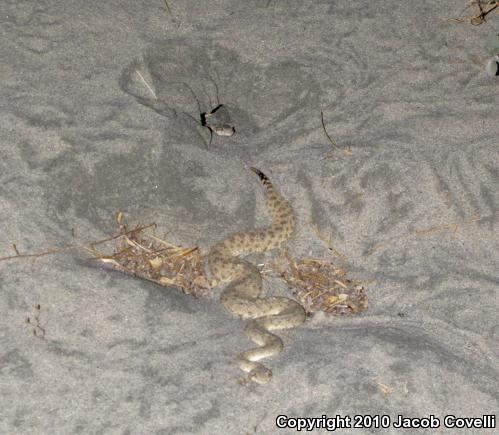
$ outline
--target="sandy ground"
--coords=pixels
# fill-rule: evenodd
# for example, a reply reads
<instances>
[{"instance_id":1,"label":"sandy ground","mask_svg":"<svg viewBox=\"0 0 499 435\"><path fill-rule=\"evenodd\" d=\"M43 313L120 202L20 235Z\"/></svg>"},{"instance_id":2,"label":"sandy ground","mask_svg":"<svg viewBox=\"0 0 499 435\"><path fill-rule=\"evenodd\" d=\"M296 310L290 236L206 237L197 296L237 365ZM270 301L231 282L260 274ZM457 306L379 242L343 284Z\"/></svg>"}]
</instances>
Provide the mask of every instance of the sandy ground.
<instances>
[{"instance_id":1,"label":"sandy ground","mask_svg":"<svg viewBox=\"0 0 499 435\"><path fill-rule=\"evenodd\" d=\"M21 254L113 235L115 211L121 210L131 222L156 222L171 242L206 249L231 232L268 223L259 183L247 167L259 166L291 201L298 217L298 232L288 247L294 256L329 255L312 228L312 220L348 260L349 275L366 282L370 310L356 317L315 319L284 334L285 352L267 361L275 373L271 385L242 387L236 381L240 375L234 356L250 346L243 332L244 322L227 314L216 299L199 299L103 268L76 252L39 259L34 265L28 259L0 263L0 434L296 434L293 428L276 429L276 416L300 417L386 415L393 423L381 433L453 433L444 428L444 416L473 417L499 413L498 237L498 81L484 74L484 39L499 26L498 14L479 27L446 21L462 12L464 1L199 1L162 1L2 1L0 7L0 255L11 255L14 242ZM222 102L237 130L232 138L213 136L198 123L200 111L209 111ZM398 416L440 418L440 428L403 431L392 426ZM46 332L44 339L35 337L24 318L37 315ZM338 149L333 149L321 126L320 110ZM351 428L337 433L371 433L373 428ZM459 433L493 433L470 428ZM278 284L268 280L269 292Z\"/></svg>"}]
</instances>

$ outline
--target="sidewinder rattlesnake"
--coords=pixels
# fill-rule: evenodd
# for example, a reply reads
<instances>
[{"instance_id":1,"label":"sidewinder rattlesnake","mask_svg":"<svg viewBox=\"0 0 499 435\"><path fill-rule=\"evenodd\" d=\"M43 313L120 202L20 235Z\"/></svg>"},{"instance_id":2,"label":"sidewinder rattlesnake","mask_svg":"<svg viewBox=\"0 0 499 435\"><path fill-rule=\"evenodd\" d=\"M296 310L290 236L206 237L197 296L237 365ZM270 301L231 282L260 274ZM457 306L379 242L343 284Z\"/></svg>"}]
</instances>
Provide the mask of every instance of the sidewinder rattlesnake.
<instances>
[{"instance_id":1,"label":"sidewinder rattlesnake","mask_svg":"<svg viewBox=\"0 0 499 435\"><path fill-rule=\"evenodd\" d=\"M237 363L241 370L248 373L242 380L243 384L253 381L262 385L271 381L272 371L257 361L282 352L283 343L280 337L269 331L292 328L305 322L305 311L299 303L286 297L260 297L263 289L261 276L256 266L238 256L247 253L260 253L281 246L294 232L294 218L292 208L288 202L274 187L266 175L256 168L251 168L259 177L265 189L265 203L272 220L270 227L242 232L231 235L214 246L208 256L208 264L213 280L213 285L224 282L230 282L221 294L221 302L227 311L244 319L252 319L244 330L248 338L260 346L238 354Z\"/></svg>"}]
</instances>

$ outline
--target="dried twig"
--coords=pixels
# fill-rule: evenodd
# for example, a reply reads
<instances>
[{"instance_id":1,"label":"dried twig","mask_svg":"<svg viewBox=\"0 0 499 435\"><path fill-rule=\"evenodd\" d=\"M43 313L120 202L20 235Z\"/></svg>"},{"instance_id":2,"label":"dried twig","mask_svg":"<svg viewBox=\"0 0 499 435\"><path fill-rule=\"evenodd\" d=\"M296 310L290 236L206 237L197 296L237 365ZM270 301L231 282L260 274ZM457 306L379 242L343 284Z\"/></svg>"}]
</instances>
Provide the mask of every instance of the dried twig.
<instances>
[{"instance_id":1,"label":"dried twig","mask_svg":"<svg viewBox=\"0 0 499 435\"><path fill-rule=\"evenodd\" d=\"M319 239L324 243L326 247L333 256L337 257L346 262L348 260L347 259L344 254L343 254L333 247L331 237L331 235L326 236L319 228L317 224L315 222L311 221L310 220L310 225Z\"/></svg>"},{"instance_id":2,"label":"dried twig","mask_svg":"<svg viewBox=\"0 0 499 435\"><path fill-rule=\"evenodd\" d=\"M156 101L158 98L154 90L153 89L147 82L141 73L137 70L136 71L136 72L139 77L144 84L147 88L154 98Z\"/></svg>"},{"instance_id":3,"label":"dried twig","mask_svg":"<svg viewBox=\"0 0 499 435\"><path fill-rule=\"evenodd\" d=\"M402 241L405 241L409 239L418 237L442 232L447 230L451 231L454 236L460 228L473 224L485 218L478 213L472 216L472 217L461 222L446 223L429 227L430 228L419 229L411 232L407 234L395 237L381 242L376 245L373 249L371 253L381 250L385 249L387 244L391 244Z\"/></svg>"},{"instance_id":4,"label":"dried twig","mask_svg":"<svg viewBox=\"0 0 499 435\"><path fill-rule=\"evenodd\" d=\"M387 385L382 383L378 383L378 387L383 396L385 397L389 396L392 392L393 391L392 388Z\"/></svg>"},{"instance_id":5,"label":"dried twig","mask_svg":"<svg viewBox=\"0 0 499 435\"><path fill-rule=\"evenodd\" d=\"M74 245L62 248L54 248L44 251L36 253L24 254L20 254L15 244L11 245L16 253L16 255L10 256L0 257L0 262L3 261L26 258L38 258L44 256L56 254L66 252L68 251L81 249L86 250L89 246L93 247L93 246L105 243L125 236L131 234L135 231L142 231L157 225L153 223L153 224L146 225L138 227L125 233L92 242L82 245Z\"/></svg>"},{"instance_id":6,"label":"dried twig","mask_svg":"<svg viewBox=\"0 0 499 435\"><path fill-rule=\"evenodd\" d=\"M167 1L168 0L164 0L165 7L168 13L171 17L173 22L177 24L177 29L180 25L180 21L177 20L173 14L169 5Z\"/></svg>"},{"instance_id":7,"label":"dried twig","mask_svg":"<svg viewBox=\"0 0 499 435\"><path fill-rule=\"evenodd\" d=\"M481 0L472 0L469 6L468 5L465 9L474 5L477 6L478 14L469 17L461 18L452 18L447 21L462 23L468 21L473 25L479 25L486 21L486 16L496 9L499 5L499 1L490 1L487 3L482 4ZM485 9L484 6L488 6Z\"/></svg>"},{"instance_id":8,"label":"dried twig","mask_svg":"<svg viewBox=\"0 0 499 435\"><path fill-rule=\"evenodd\" d=\"M333 148L340 150L346 155L352 155L352 153L351 149L341 149L331 137L327 132L324 120L324 115L322 109L321 111L321 121L323 130L326 136L329 141L333 146ZM325 157L324 156L324 160L326 158L332 157L332 151L330 154Z\"/></svg>"}]
</instances>

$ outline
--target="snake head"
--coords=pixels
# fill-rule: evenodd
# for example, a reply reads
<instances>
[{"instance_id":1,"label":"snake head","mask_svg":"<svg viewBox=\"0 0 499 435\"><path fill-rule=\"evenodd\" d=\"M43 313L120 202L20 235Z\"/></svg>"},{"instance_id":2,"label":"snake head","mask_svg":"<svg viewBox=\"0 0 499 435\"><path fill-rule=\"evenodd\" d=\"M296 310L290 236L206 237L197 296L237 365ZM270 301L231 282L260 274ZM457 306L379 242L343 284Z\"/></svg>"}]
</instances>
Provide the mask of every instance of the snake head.
<instances>
[{"instance_id":1,"label":"snake head","mask_svg":"<svg viewBox=\"0 0 499 435\"><path fill-rule=\"evenodd\" d=\"M263 366L256 368L249 373L247 377L249 381L252 381L259 384L267 384L271 381L272 377L272 371L267 368Z\"/></svg>"}]
</instances>

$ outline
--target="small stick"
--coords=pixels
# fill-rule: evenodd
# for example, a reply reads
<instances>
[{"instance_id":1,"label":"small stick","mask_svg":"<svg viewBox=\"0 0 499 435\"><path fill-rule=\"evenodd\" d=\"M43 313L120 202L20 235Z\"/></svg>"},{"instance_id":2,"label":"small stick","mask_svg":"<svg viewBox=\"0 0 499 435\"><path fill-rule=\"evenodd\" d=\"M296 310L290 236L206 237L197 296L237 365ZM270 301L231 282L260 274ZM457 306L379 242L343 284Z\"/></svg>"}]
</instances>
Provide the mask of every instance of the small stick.
<instances>
[{"instance_id":1,"label":"small stick","mask_svg":"<svg viewBox=\"0 0 499 435\"><path fill-rule=\"evenodd\" d=\"M169 6L167 2L167 0L164 0L165 6L169 14L173 17L173 15Z\"/></svg>"},{"instance_id":2,"label":"small stick","mask_svg":"<svg viewBox=\"0 0 499 435\"><path fill-rule=\"evenodd\" d=\"M35 258L52 254L59 253L78 248L77 246L70 246L72 247L60 248L56 248L46 251L38 253L30 254L21 254L17 253L17 254L12 256L0 257L0 261L4 261L21 258Z\"/></svg>"},{"instance_id":3,"label":"small stick","mask_svg":"<svg viewBox=\"0 0 499 435\"><path fill-rule=\"evenodd\" d=\"M341 150L341 149L333 140L328 133L325 126L324 117L323 111L321 109L321 121L324 133L330 142L333 146L335 148L339 150ZM351 155L352 153L352 151L343 149L342 151L347 155Z\"/></svg>"},{"instance_id":4,"label":"small stick","mask_svg":"<svg viewBox=\"0 0 499 435\"><path fill-rule=\"evenodd\" d=\"M198 251L199 248L196 246L197 247L189 248L188 248L182 252L176 255L179 257L184 257L189 255L194 252Z\"/></svg>"},{"instance_id":5,"label":"small stick","mask_svg":"<svg viewBox=\"0 0 499 435\"><path fill-rule=\"evenodd\" d=\"M321 109L321 120L323 129L326 136L330 142L335 148L339 148L335 142L330 136L327 131L325 126L324 117L323 111Z\"/></svg>"},{"instance_id":6,"label":"small stick","mask_svg":"<svg viewBox=\"0 0 499 435\"><path fill-rule=\"evenodd\" d=\"M392 244L399 241L406 240L412 238L416 238L420 236L430 235L441 232L447 230L451 230L454 235L464 226L473 224L484 219L492 216L488 216L484 217L477 213L471 217L461 222L448 223L432 226L428 228L424 229L418 229L406 234L396 237L391 238L385 241L379 242L374 248L373 252L386 249L386 243L389 242ZM499 215L497 212L496 215Z\"/></svg>"},{"instance_id":7,"label":"small stick","mask_svg":"<svg viewBox=\"0 0 499 435\"><path fill-rule=\"evenodd\" d=\"M164 0L165 6L167 11L170 15L174 23L176 23L178 28L180 26L180 22L177 21L177 20L171 11L171 10L167 2L167 0Z\"/></svg>"},{"instance_id":8,"label":"small stick","mask_svg":"<svg viewBox=\"0 0 499 435\"><path fill-rule=\"evenodd\" d=\"M463 18L454 18L447 20L455 22L462 23L468 19L472 25L479 25L486 21L485 19L487 15L498 7L499 7L499 1L489 1L486 6L491 6L485 10L482 5L480 0L472 0L471 5L466 7L465 9L473 5L477 6L479 13L475 16Z\"/></svg>"},{"instance_id":9,"label":"small stick","mask_svg":"<svg viewBox=\"0 0 499 435\"><path fill-rule=\"evenodd\" d=\"M150 235L151 238L174 249L178 249L179 247L161 239L158 237L154 235Z\"/></svg>"},{"instance_id":10,"label":"small stick","mask_svg":"<svg viewBox=\"0 0 499 435\"><path fill-rule=\"evenodd\" d=\"M321 232L321 231L316 223L312 220L311 219L310 224L310 225L318 237L325 245L332 255L341 259L346 262L347 262L347 260L346 256L333 247L331 240L331 235L327 236Z\"/></svg>"},{"instance_id":11,"label":"small stick","mask_svg":"<svg viewBox=\"0 0 499 435\"><path fill-rule=\"evenodd\" d=\"M138 232L142 231L151 227L155 227L157 225L155 223L136 228L125 233L93 242L89 243L86 245L76 245L63 248L55 248L45 251L37 253L29 254L19 254L16 248L16 252L18 254L12 256L0 257L0 261L5 261L14 259L27 258L33 258L36 260L38 257L65 252L70 250L83 249L88 249L88 245L92 247L96 245L100 244L126 236L134 232Z\"/></svg>"},{"instance_id":12,"label":"small stick","mask_svg":"<svg viewBox=\"0 0 499 435\"><path fill-rule=\"evenodd\" d=\"M158 99L156 94L152 88L147 82L142 75L137 69L136 72L139 77L144 84L156 100Z\"/></svg>"}]
</instances>

